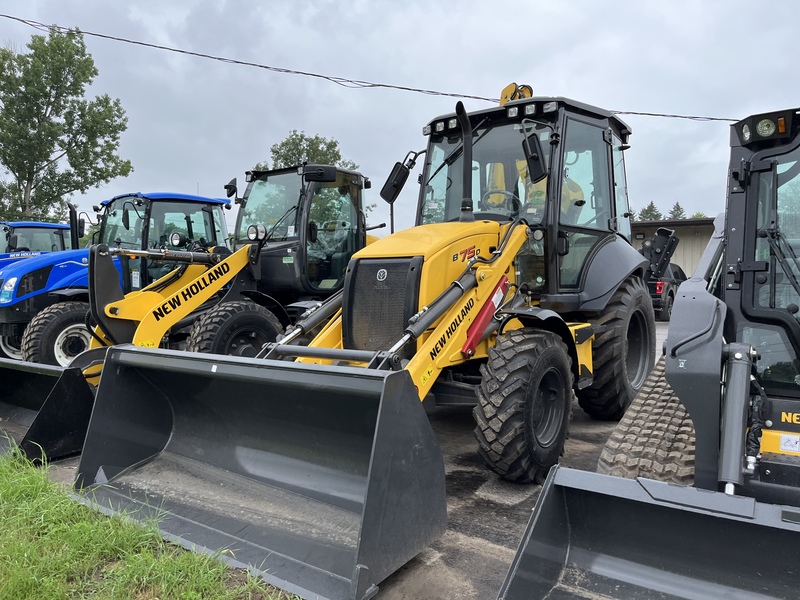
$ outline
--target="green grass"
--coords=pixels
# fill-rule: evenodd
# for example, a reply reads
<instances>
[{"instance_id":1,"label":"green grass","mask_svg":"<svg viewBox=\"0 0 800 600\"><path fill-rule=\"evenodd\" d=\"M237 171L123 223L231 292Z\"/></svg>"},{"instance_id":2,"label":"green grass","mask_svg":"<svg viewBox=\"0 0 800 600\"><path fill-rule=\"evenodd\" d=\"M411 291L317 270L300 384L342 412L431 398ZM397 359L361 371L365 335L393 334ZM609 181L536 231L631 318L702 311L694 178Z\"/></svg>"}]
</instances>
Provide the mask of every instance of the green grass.
<instances>
[{"instance_id":1,"label":"green grass","mask_svg":"<svg viewBox=\"0 0 800 600\"><path fill-rule=\"evenodd\" d=\"M287 600L291 597L249 575L246 571L229 568L210 557L189 552L163 541L156 527L143 527L125 519L104 516L72 500L64 487L51 481L44 469L37 468L14 453L0 456L0 599L76 599L80 598L154 600Z\"/></svg>"}]
</instances>

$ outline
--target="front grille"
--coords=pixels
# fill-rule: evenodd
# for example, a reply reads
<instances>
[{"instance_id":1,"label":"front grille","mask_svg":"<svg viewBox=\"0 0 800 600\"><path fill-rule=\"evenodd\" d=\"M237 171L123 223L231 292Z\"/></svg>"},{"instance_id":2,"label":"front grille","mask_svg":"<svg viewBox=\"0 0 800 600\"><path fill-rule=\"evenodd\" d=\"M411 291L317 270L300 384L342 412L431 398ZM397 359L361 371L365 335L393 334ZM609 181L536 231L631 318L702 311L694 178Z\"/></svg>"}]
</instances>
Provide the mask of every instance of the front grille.
<instances>
[{"instance_id":1,"label":"front grille","mask_svg":"<svg viewBox=\"0 0 800 600\"><path fill-rule=\"evenodd\" d=\"M345 284L345 293L343 301L343 341L345 348L375 351L387 350L401 338L409 318L418 311L419 285L423 259L419 257L398 259L371 259L353 260L348 267ZM402 354L409 359L415 351L414 344L408 344Z\"/></svg>"},{"instance_id":2,"label":"front grille","mask_svg":"<svg viewBox=\"0 0 800 600\"><path fill-rule=\"evenodd\" d=\"M45 288L53 267L52 265L39 269L22 277L19 284L17 295L17 297L21 297L27 295Z\"/></svg>"}]
</instances>

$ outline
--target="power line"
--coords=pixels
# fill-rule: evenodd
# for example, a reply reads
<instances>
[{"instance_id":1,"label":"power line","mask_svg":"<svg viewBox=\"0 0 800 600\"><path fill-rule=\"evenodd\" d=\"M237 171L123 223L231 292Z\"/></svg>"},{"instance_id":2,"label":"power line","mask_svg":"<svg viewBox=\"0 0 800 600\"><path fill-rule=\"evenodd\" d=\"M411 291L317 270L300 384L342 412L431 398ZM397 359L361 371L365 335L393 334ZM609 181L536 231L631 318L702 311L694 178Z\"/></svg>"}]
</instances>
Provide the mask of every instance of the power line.
<instances>
[{"instance_id":1,"label":"power line","mask_svg":"<svg viewBox=\"0 0 800 600\"><path fill-rule=\"evenodd\" d=\"M429 95L478 100L488 102L497 103L499 99L479 96L403 86L392 84L372 82L272 66L186 50L177 48L77 29L81 34L93 37L145 47L232 64L257 68L277 73L303 76L325 80L344 87L354 89L379 88L396 90ZM702 121L716 121L735 122L739 119L702 116L611 110L613 114L644 116ZM40 22L4 14L0 14L1 17L13 20L47 33L51 28L69 34L74 30L57 25L47 25Z\"/></svg>"}]
</instances>

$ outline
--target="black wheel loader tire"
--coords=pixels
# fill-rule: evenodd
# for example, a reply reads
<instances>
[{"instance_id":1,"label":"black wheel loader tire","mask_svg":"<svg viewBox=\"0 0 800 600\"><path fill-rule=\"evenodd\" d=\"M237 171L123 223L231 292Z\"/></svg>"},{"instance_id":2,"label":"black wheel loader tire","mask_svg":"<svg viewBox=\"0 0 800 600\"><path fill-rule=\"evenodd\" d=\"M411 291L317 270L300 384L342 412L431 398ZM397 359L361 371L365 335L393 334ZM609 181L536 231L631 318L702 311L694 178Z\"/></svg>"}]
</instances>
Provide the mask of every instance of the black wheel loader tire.
<instances>
[{"instance_id":1,"label":"black wheel loader tire","mask_svg":"<svg viewBox=\"0 0 800 600\"><path fill-rule=\"evenodd\" d=\"M21 347L22 357L25 361L66 367L79 354L89 349L91 334L86 325L86 316L89 309L88 303L79 301L68 301L52 305L37 313L26 328L22 338Z\"/></svg>"},{"instance_id":2,"label":"black wheel loader tire","mask_svg":"<svg viewBox=\"0 0 800 600\"><path fill-rule=\"evenodd\" d=\"M665 301L664 306L660 309L659 314L659 319L664 322L668 322L671 316L673 303L674 301L672 296L668 295Z\"/></svg>"},{"instance_id":3,"label":"black wheel loader tire","mask_svg":"<svg viewBox=\"0 0 800 600\"><path fill-rule=\"evenodd\" d=\"M557 463L563 452L571 416L573 375L567 349L561 338L552 333L529 329L511 330L498 338L494 347L490 349L487 363L480 367L482 378L477 390L478 403L473 411L476 423L475 434L479 444L479 452L490 468L505 479L522 483L541 483L552 465Z\"/></svg>"},{"instance_id":4,"label":"black wheel loader tire","mask_svg":"<svg viewBox=\"0 0 800 600\"><path fill-rule=\"evenodd\" d=\"M278 335L282 334L284 329L277 317L266 308L249 301L233 301L221 303L207 311L193 325L189 336L187 349L190 351L235 356L255 356L264 344L275 341Z\"/></svg>"},{"instance_id":5,"label":"black wheel loader tire","mask_svg":"<svg viewBox=\"0 0 800 600\"><path fill-rule=\"evenodd\" d=\"M664 375L664 358L658 362L635 399L613 431L602 450L596 472L633 479L639 476L689 486L693 484L695 467L695 432L691 418L667 382Z\"/></svg>"},{"instance_id":6,"label":"black wheel loader tire","mask_svg":"<svg viewBox=\"0 0 800 600\"><path fill-rule=\"evenodd\" d=\"M623 282L614 294L602 314L589 322L604 329L595 336L592 347L593 355L593 381L591 385L577 392L579 404L588 415L598 420L619 420L642 386L653 367L655 356L655 317L649 293L641 278L632 276Z\"/></svg>"}]
</instances>

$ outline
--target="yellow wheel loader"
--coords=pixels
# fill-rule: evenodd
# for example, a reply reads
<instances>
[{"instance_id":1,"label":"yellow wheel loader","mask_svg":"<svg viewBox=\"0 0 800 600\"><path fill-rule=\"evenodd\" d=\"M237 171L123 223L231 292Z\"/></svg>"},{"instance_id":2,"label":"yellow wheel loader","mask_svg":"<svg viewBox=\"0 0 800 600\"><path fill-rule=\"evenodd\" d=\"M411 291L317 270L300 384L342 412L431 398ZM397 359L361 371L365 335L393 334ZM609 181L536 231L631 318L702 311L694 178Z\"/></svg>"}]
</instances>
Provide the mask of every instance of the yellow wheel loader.
<instances>
[{"instance_id":1,"label":"yellow wheel loader","mask_svg":"<svg viewBox=\"0 0 800 600\"><path fill-rule=\"evenodd\" d=\"M654 314L644 282L651 261L632 248L623 158L630 130L612 113L568 99L533 97L523 88L502 106L467 114L460 102L455 113L436 118L422 130L428 138L416 227L382 238L354 255L347 267L342 292L315 310L280 342L266 345L256 358L181 353L123 345L109 348L75 484L96 503L142 519L158 510L163 534L189 547L218 553L222 560L246 566L275 585L306 598L366 600L377 594L379 583L443 533L446 527L443 459L423 406L427 403L476 406L478 447L492 470L516 481L538 481L562 454L574 392L586 411L601 419L620 417L653 366ZM396 165L381 194L393 203L421 152ZM328 317L326 326L306 347L294 343ZM666 253L666 241L660 238L654 246Z\"/></svg>"},{"instance_id":2,"label":"yellow wheel loader","mask_svg":"<svg viewBox=\"0 0 800 600\"><path fill-rule=\"evenodd\" d=\"M92 399L92 386L86 386L82 373L95 384L105 351L83 351L120 343L253 357L264 344L274 340L306 310L342 289L347 260L370 240L363 212L362 189L370 187L369 181L359 173L327 165L307 164L296 167L247 173L248 184L242 198L234 198L239 207L235 245L240 249L231 256L220 206L230 201L168 194L123 195L105 204L99 235L101 242L81 257L71 257L89 284L74 292L69 301L57 302L34 315L23 338L30 362L0 360L3 376L15 383L0 392L0 426L32 458L39 459L44 451L51 461L80 452ZM249 222L258 218L265 224L250 237ZM226 187L229 197L238 196L234 179ZM48 357L61 366L36 365L32 362L48 362Z\"/></svg>"},{"instance_id":3,"label":"yellow wheel loader","mask_svg":"<svg viewBox=\"0 0 800 600\"><path fill-rule=\"evenodd\" d=\"M715 232L693 276L681 285L676 296L663 357L605 445L595 474L556 467L551 471L500 595L501 600L526 600L532 598L797 598L798 590L797 548L800 543L800 240L800 205L797 193L800 176L800 110L793 109L750 116L732 125L726 213L715 220Z\"/></svg>"}]
</instances>

